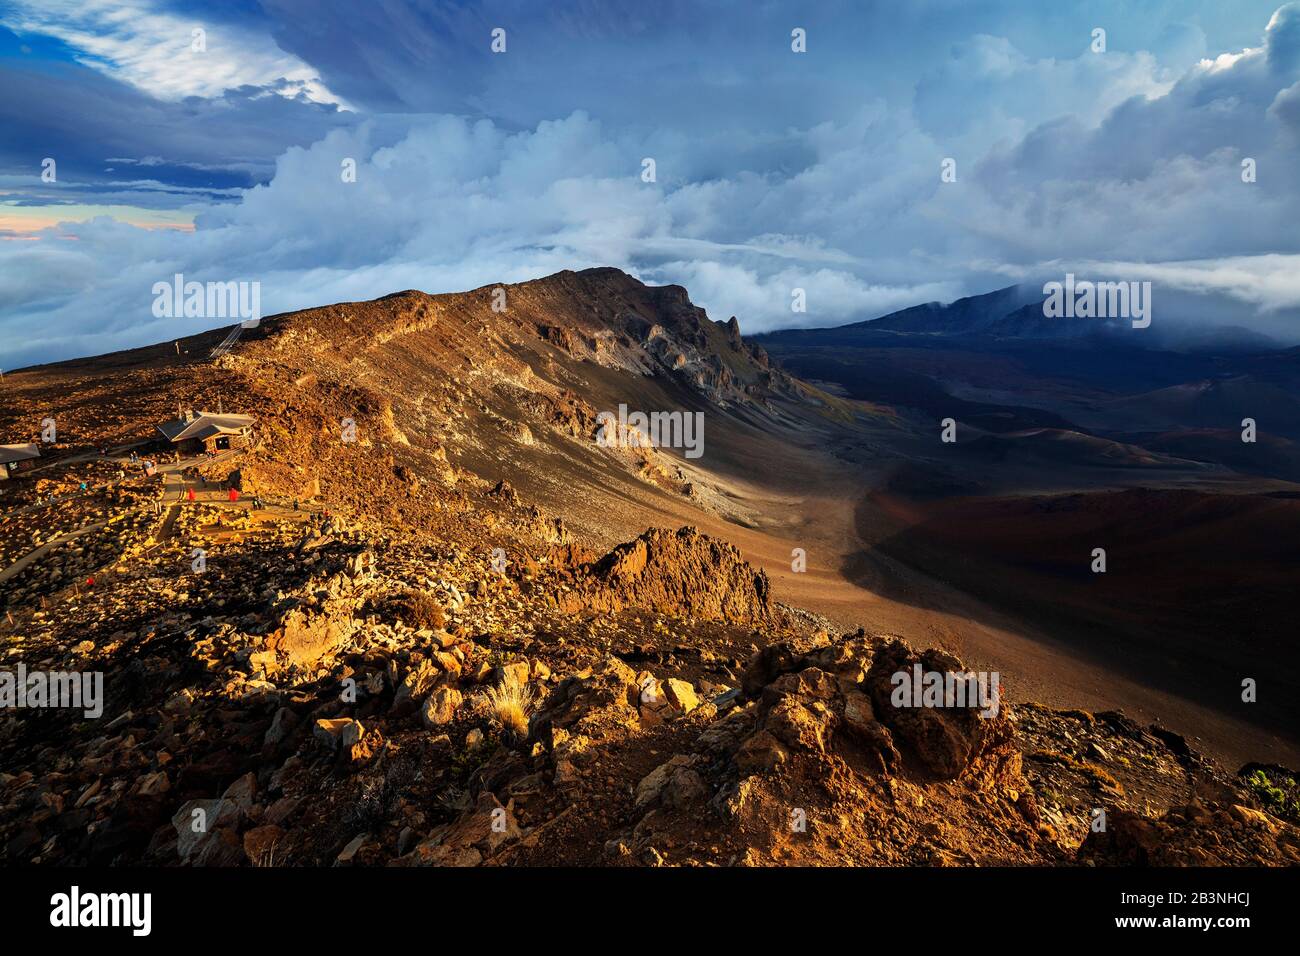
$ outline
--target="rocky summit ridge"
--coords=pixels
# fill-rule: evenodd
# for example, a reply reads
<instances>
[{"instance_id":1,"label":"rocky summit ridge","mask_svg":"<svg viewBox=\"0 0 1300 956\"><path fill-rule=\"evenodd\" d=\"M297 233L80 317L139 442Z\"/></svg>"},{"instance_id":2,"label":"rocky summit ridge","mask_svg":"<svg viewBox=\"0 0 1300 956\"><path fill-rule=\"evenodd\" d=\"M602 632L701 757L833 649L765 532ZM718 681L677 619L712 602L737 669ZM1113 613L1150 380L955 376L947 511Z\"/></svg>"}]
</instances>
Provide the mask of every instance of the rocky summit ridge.
<instances>
[{"instance_id":1,"label":"rocky summit ridge","mask_svg":"<svg viewBox=\"0 0 1300 956\"><path fill-rule=\"evenodd\" d=\"M44 469L3 488L0 538L5 568L28 562L0 581L2 666L103 672L107 694L102 718L67 709L28 710L0 724L0 859L25 864L276 865L1285 865L1300 862L1293 778L1281 767L1227 771L1169 732L1123 716L1007 702L991 717L973 706L907 710L893 703L894 675L914 669L963 673L962 661L870 627L847 629L777 600L769 577L727 541L688 525L615 535L606 498L584 497L582 482L707 510L726 506L707 475L657 448L602 448L593 440L598 414L629 398L655 408L707 409L734 430L821 427L842 411L834 398L778 370L729 323L712 323L679 287L651 288L614 269L595 269L447 296L409 292L270 318L219 359L206 357L224 330L153 348L6 374L0 428L16 435L54 409L63 437ZM252 448L160 479L118 473L127 451L180 404L212 397L258 421Z\"/></svg>"}]
</instances>

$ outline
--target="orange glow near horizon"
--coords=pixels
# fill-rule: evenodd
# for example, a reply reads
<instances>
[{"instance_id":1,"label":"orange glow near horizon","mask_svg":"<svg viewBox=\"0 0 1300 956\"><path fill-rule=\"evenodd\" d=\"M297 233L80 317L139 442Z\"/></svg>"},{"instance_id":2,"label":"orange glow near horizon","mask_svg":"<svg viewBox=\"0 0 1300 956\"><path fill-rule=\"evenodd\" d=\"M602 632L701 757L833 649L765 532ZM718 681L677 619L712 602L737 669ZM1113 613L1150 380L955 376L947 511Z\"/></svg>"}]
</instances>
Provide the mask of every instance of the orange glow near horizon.
<instances>
[{"instance_id":1,"label":"orange glow near horizon","mask_svg":"<svg viewBox=\"0 0 1300 956\"><path fill-rule=\"evenodd\" d=\"M17 234L0 237L12 240L33 240L44 238L36 234L66 224L83 223L95 218L107 217L131 226L146 229L167 229L185 232L194 232L193 213L174 210L155 210L122 205L67 205L21 206L0 202L0 231Z\"/></svg>"}]
</instances>

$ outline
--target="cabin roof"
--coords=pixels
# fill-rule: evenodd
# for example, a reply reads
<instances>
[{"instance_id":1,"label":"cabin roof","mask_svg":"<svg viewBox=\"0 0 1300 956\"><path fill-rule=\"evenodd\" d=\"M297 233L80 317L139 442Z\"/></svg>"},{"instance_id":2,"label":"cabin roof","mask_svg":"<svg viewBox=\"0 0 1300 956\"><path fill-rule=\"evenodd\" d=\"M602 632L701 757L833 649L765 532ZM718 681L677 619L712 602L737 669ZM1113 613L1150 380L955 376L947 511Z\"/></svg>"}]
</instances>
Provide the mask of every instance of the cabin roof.
<instances>
[{"instance_id":1,"label":"cabin roof","mask_svg":"<svg viewBox=\"0 0 1300 956\"><path fill-rule=\"evenodd\" d=\"M40 457L39 446L33 442L25 444L8 444L0 445L0 464L6 464Z\"/></svg>"},{"instance_id":2,"label":"cabin roof","mask_svg":"<svg viewBox=\"0 0 1300 956\"><path fill-rule=\"evenodd\" d=\"M184 418L166 422L155 427L168 441L173 443L193 439L204 440L215 435L228 434L238 434L253 424L254 420L251 416L235 414L221 414L203 411L191 413Z\"/></svg>"}]
</instances>

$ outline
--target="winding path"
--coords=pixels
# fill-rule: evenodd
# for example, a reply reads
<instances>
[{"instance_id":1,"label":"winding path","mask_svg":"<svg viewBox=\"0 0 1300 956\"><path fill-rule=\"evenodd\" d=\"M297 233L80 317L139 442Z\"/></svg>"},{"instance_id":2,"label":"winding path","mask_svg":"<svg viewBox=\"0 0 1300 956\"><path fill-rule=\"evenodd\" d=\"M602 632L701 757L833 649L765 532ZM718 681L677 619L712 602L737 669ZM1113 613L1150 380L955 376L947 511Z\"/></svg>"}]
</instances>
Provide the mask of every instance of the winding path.
<instances>
[{"instance_id":1,"label":"winding path","mask_svg":"<svg viewBox=\"0 0 1300 956\"><path fill-rule=\"evenodd\" d=\"M55 548L66 542L93 531L104 527L109 524L109 520L103 520L77 530L53 538L29 552L8 567L0 571L0 584L20 573L27 567Z\"/></svg>"},{"instance_id":2,"label":"winding path","mask_svg":"<svg viewBox=\"0 0 1300 956\"><path fill-rule=\"evenodd\" d=\"M162 476L164 504L169 488L176 487L178 500L173 503L154 536L155 545L169 536L179 513L179 505L189 487L196 487L196 503L212 504L238 507L242 503L228 501L224 496L224 488L213 489L207 481L192 482L182 476L183 470L200 463L215 464L229 459L240 452L233 450L214 457L196 456L158 467L157 472ZM9 580L59 546L80 536L107 526L113 520L119 520L115 518L100 520L50 539L19 558L12 565L0 570L0 583ZM37 502L5 513L4 517L31 512L116 486L134 476L122 479L59 498ZM152 509L152 504L144 504L120 513L122 516ZM80 461L107 456L76 456L75 460ZM75 459L65 459L50 465L72 463Z\"/></svg>"}]
</instances>

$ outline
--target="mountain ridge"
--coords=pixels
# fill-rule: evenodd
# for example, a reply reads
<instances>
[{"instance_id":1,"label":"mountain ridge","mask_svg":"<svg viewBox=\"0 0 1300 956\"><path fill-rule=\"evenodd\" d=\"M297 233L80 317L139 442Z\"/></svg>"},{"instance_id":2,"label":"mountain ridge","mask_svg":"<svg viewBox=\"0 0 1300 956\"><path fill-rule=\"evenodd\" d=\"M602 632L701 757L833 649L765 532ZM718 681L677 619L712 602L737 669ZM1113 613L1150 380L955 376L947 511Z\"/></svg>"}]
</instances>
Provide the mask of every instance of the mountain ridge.
<instances>
[{"instance_id":1,"label":"mountain ridge","mask_svg":"<svg viewBox=\"0 0 1300 956\"><path fill-rule=\"evenodd\" d=\"M1177 734L1113 713L1054 709L1013 694L991 721L969 709L907 712L890 705L889 676L899 669L984 670L987 660L917 647L891 630L903 605L855 592L834 612L854 625L802 608L835 578L837 525L817 522L849 506L867 470L936 459L915 412L837 396L783 372L740 336L738 321L711 322L680 287L649 287L620 272L597 270L437 296L412 291L270 317L216 360L206 355L223 330L123 354L6 374L0 428L19 437L53 409L60 434L39 471L0 487L0 544L7 563L47 536L53 545L0 585L7 659L107 672L115 689L103 726L71 713L8 723L0 734L0 854L17 861L174 865L782 865L1062 865L1131 862L1277 864L1300 861L1300 830L1266 796L1286 771L1267 770L1268 788L1225 770ZM149 479L118 448L146 438L180 403L254 415L254 445L226 460L175 462L152 448L167 474ZM618 407L707 415L705 460L693 463L674 448L597 444L598 413ZM1113 834L1091 835L1089 810L1100 802L1116 814ZM208 808L215 824L202 835L188 827L194 808ZM949 612L965 597L923 586ZM921 616L915 630L929 641L943 617ZM804 809L810 826L792 836L789 807ZM922 584L900 565L882 564L892 578ZM1028 675L1003 668L1003 681L1018 688ZM810 566L790 562L798 542Z\"/></svg>"}]
</instances>

